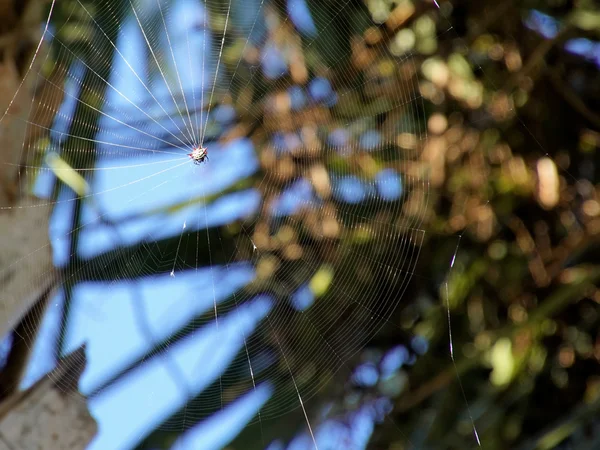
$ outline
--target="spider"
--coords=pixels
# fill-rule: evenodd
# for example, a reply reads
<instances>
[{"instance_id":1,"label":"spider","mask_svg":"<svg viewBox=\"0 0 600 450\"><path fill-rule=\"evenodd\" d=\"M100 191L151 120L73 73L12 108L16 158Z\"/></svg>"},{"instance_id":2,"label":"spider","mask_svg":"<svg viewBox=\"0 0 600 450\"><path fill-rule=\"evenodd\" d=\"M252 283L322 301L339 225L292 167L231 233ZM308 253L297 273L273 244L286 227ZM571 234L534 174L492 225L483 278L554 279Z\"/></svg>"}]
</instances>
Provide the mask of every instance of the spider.
<instances>
[{"instance_id":1,"label":"spider","mask_svg":"<svg viewBox=\"0 0 600 450\"><path fill-rule=\"evenodd\" d=\"M206 147L199 146L194 148L192 152L187 155L194 161L194 164L198 165L209 159L208 156L208 152Z\"/></svg>"}]
</instances>

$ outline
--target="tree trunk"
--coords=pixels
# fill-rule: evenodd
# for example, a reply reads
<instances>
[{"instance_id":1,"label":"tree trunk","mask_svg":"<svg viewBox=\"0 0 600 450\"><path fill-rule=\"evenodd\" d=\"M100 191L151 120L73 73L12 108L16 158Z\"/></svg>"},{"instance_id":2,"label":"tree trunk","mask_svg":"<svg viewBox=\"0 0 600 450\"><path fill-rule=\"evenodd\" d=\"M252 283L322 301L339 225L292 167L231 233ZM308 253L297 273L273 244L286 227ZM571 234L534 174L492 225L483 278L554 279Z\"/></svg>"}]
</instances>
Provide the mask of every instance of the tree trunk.
<instances>
[{"instance_id":1,"label":"tree trunk","mask_svg":"<svg viewBox=\"0 0 600 450\"><path fill-rule=\"evenodd\" d=\"M46 83L44 77L38 75L46 50L43 44L38 48L41 37L40 24L44 22L48 2L41 0L0 0L0 339L4 338L25 319L29 323L38 323L47 302L58 282L58 274L53 266L48 224L53 202L35 198L30 192L40 163L35 161L35 152L44 150L38 143L44 128L50 126L53 118L50 111L56 111L62 99L61 82ZM26 326L26 333L15 333L8 363L0 375L0 449L35 448L83 449L96 432L95 422L89 415L82 400L75 395L78 377L69 381L75 388L70 393L56 377L42 380L25 392L15 392L28 360L27 353L15 357L14 352L27 352L35 338L35 331ZM67 364L67 373L72 373L73 355L55 369L63 373ZM78 368L86 362L81 348L75 355ZM28 127L29 119L42 126ZM73 427L76 421L79 435L75 437ZM28 345L20 345L24 339Z\"/></svg>"}]
</instances>

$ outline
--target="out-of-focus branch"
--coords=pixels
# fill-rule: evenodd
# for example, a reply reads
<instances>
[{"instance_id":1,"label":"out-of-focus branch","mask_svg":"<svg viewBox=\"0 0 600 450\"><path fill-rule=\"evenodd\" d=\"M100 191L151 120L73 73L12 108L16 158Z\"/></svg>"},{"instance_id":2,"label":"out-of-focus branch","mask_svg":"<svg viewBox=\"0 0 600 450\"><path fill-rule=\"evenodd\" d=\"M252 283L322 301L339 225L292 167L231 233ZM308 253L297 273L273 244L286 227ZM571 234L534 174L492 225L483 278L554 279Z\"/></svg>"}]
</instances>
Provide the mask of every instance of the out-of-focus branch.
<instances>
[{"instance_id":1,"label":"out-of-focus branch","mask_svg":"<svg viewBox=\"0 0 600 450\"><path fill-rule=\"evenodd\" d=\"M492 334L489 341L493 342L503 337L511 337L538 324L543 320L554 315L574 301L579 299L582 293L586 292L591 284L597 283L600 278L600 267L589 269L581 268L565 269L565 272L574 270L574 273L564 273L566 278L571 278L572 282L559 288L534 311L526 322L516 325L509 325ZM486 351L481 350L474 356L458 358L455 368L452 364L436 376L413 391L399 398L397 408L398 412L404 412L418 405L431 396L456 380L456 376L461 377L468 371L480 363Z\"/></svg>"},{"instance_id":2,"label":"out-of-focus branch","mask_svg":"<svg viewBox=\"0 0 600 450\"><path fill-rule=\"evenodd\" d=\"M0 401L9 396L18 389L19 383L30 360L30 355L37 337L39 328L46 310L46 306L49 299L55 290L53 285L48 285L45 292L41 296L38 302L29 311L23 318L13 332L13 342L4 368L0 374Z\"/></svg>"},{"instance_id":3,"label":"out-of-focus branch","mask_svg":"<svg viewBox=\"0 0 600 450\"><path fill-rule=\"evenodd\" d=\"M533 71L539 67L542 62L549 51L557 45L566 41L574 29L573 25L569 21L552 39L544 39L529 56L523 67L508 80L504 88L506 92L511 91L520 81L526 77L534 77Z\"/></svg>"},{"instance_id":4,"label":"out-of-focus branch","mask_svg":"<svg viewBox=\"0 0 600 450\"><path fill-rule=\"evenodd\" d=\"M580 114L586 119L595 127L600 131L600 116L588 108L584 102L570 86L562 80L556 70L550 70L550 80L557 91L563 98L570 105Z\"/></svg>"}]
</instances>

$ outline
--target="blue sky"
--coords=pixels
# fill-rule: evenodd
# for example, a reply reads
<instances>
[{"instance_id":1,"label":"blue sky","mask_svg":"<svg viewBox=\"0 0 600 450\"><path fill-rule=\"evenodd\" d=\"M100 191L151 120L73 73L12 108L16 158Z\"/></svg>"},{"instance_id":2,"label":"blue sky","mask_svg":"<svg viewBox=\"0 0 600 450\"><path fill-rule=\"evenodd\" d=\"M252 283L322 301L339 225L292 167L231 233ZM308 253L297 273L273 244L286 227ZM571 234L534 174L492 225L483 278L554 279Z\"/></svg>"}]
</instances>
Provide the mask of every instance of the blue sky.
<instances>
[{"instance_id":1,"label":"blue sky","mask_svg":"<svg viewBox=\"0 0 600 450\"><path fill-rule=\"evenodd\" d=\"M185 224L186 231L202 231L208 226L228 223L258 212L261 200L257 191L249 189L225 196L207 207L198 198L214 194L255 173L259 165L252 142L242 137L224 145L210 144L210 163L195 167L183 151L171 148L152 136L159 127L171 131L185 127L185 121L161 120L147 136L123 126L115 133L115 120L103 117L97 137L97 163L90 194L84 204L78 254L88 258L124 244L148 243L180 234ZM218 266L145 277L135 282L83 283L76 286L65 339L68 352L87 342L88 365L79 385L85 395L190 320L253 279L254 271L251 263L233 263L227 267ZM127 449L220 374L270 308L270 300L258 298L195 334L169 347L166 356L153 358L89 401L89 408L100 426L90 450ZM207 16L200 1L175 0L167 12L173 54L164 35L154 39L163 46L162 61L171 78L175 70L173 59L190 107L198 107L215 83L216 53L219 43L204 26ZM152 81L133 74L148 74L150 65L143 36L135 19L130 15L123 24L113 63L105 110L124 123L158 117L174 109L165 83L155 76ZM187 432L174 448L210 449L222 447L255 413L271 394L271 387L266 383L239 400L238 404ZM394 171L382 171L371 186L352 176L334 179L334 194L350 204L371 196L392 201L402 196L402 181ZM64 298L61 292L52 301L40 333L24 386L31 384L54 365L51 342L55 342ZM368 408L355 414L352 433L331 420L315 431L322 448L335 447L342 440L362 449L377 415ZM50 230L56 264L63 265L68 259L67 246L73 196L65 191L54 209ZM69 70L65 100L53 126L56 142L69 127L84 68L77 60ZM275 215L292 214L301 204L318 202L307 180L300 180L275 203ZM297 86L289 91L296 107L301 107L309 99L334 104L337 98L326 79L316 79L305 89ZM303 0L290 0L287 10L300 31L311 37L316 31ZM275 46L266 46L262 56L264 74L277 78L285 67L282 55ZM253 41L259 42L265 27L260 17L237 16ZM305 285L294 298L299 310L310 307L316 299ZM232 111L223 105L214 110L217 125L226 128L233 120ZM359 138L360 145L368 150L379 143L378 132L367 132ZM53 179L48 171L39 178L36 192L47 195ZM303 433L291 444L290 449L312 448L312 441ZM142 81L147 84L162 106L152 105ZM115 157L115 145L148 149L123 151ZM206 116L191 116L191 124L203 124ZM114 222L114 226L98 223L99 215ZM176 212L167 211L174 204L183 206ZM170 87L180 92L177 80ZM147 2L146 8L155 8L155 2ZM203 61L202 52L212 56ZM175 379L173 366L179 369ZM293 142L289 135L283 142Z\"/></svg>"}]
</instances>

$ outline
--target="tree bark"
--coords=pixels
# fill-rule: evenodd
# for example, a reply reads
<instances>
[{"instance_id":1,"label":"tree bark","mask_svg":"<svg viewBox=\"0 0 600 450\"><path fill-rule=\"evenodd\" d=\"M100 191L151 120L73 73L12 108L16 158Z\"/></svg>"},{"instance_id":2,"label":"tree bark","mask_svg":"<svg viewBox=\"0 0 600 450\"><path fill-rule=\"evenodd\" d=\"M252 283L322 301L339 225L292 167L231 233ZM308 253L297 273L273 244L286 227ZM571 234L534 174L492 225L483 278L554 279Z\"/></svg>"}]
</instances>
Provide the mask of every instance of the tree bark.
<instances>
[{"instance_id":1,"label":"tree bark","mask_svg":"<svg viewBox=\"0 0 600 450\"><path fill-rule=\"evenodd\" d=\"M26 449L31 450L83 450L97 431L96 423L87 410L84 397L77 392L77 384L85 366L85 349L83 346L62 360L53 371L24 392L18 392L0 404L0 450Z\"/></svg>"},{"instance_id":2,"label":"tree bark","mask_svg":"<svg viewBox=\"0 0 600 450\"><path fill-rule=\"evenodd\" d=\"M59 277L53 265L48 229L52 201L35 198L31 192L40 163L36 161L36 152L42 151L40 138L45 137L41 131L52 125L53 115L62 101L61 82L51 75L52 83L45 82L45 78L38 75L47 50L44 45L38 48L41 37L40 26L46 19L44 11L48 5L44 0L0 0L0 339L6 338L24 319L31 323L40 323L32 315L39 319L44 312L48 294L58 285ZM7 361L19 361L20 368L5 366L0 380L11 379L11 386L3 385L0 407L0 449L84 449L96 432L96 424L88 412L83 398L77 392L77 382L86 360L82 348L60 362L55 370L25 392L16 392L23 367L27 362L29 345L18 345L17 339L35 340L35 330L28 328L28 336L14 336L13 351L26 352L22 355L12 355ZM29 120L40 126L28 126Z\"/></svg>"}]
</instances>

